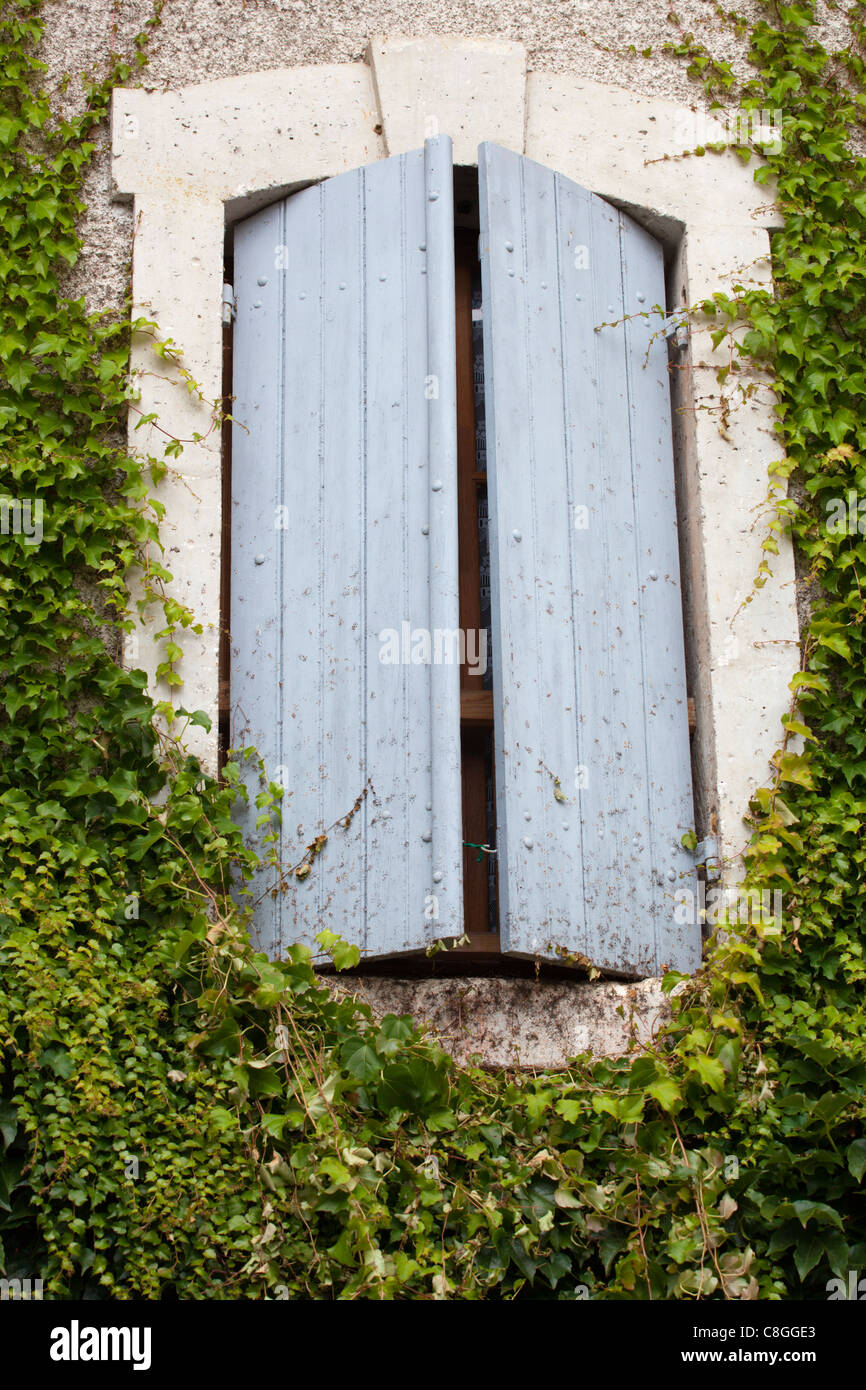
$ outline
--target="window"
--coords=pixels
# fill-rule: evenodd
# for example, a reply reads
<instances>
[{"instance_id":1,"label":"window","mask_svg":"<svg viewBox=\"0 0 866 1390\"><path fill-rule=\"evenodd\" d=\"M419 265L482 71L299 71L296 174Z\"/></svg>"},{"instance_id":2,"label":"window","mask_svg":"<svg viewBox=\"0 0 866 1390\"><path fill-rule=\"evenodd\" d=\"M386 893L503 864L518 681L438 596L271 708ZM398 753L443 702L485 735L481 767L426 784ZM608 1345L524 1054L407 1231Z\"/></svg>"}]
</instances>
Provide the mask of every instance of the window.
<instances>
[{"instance_id":1,"label":"window","mask_svg":"<svg viewBox=\"0 0 866 1390\"><path fill-rule=\"evenodd\" d=\"M471 233L455 229L450 141L439 137L420 151L377 162L296 193L237 226L235 245L234 431L232 469L230 655L231 742L255 744L285 791L279 852L285 871L324 833L329 843L309 873L263 873L257 926L262 946L275 952L328 926L375 958L420 950L437 937L487 934L510 956L579 960L628 977L699 964L700 928L675 923L676 893L694 882L694 862L679 841L693 820L666 350L655 308L664 305L663 257L651 237L622 213L549 169L491 144L479 148L480 283ZM478 656L489 587L490 675ZM483 427L474 373L483 342ZM244 827L256 837L255 779Z\"/></svg>"}]
</instances>

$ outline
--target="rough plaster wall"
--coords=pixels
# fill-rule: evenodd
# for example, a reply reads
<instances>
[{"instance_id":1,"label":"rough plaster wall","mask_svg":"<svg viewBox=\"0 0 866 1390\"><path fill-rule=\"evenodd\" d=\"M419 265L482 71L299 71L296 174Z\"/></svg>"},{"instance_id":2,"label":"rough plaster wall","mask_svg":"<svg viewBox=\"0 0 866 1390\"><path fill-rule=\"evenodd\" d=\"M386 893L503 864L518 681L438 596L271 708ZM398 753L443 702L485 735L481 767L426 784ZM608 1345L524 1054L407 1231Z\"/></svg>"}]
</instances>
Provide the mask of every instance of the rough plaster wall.
<instances>
[{"instance_id":1,"label":"rough plaster wall","mask_svg":"<svg viewBox=\"0 0 866 1390\"><path fill-rule=\"evenodd\" d=\"M371 1006L377 1018L386 1013L408 1014L427 1023L431 1035L460 1062L480 1061L484 1067L557 1070L565 1059L589 1051L595 1056L618 1056L650 1039L655 1029L670 1016L668 1004L657 979L638 983L543 981L475 977L399 980L378 977L332 987L338 992L354 993Z\"/></svg>"},{"instance_id":2,"label":"rough plaster wall","mask_svg":"<svg viewBox=\"0 0 866 1390\"><path fill-rule=\"evenodd\" d=\"M716 16L714 0L621 0L461 0L408 0L404 3L297 0L166 0L161 26L153 33L143 84L160 90L227 76L292 65L359 61L373 34L497 36L525 44L529 69L558 71L689 104L702 105L702 88L687 78L683 61L661 51L663 43L678 36L665 17L673 8L684 26L717 57L731 61L738 75L749 76L745 40L735 38ZM65 73L101 70L110 49L126 53L152 11L151 0L46 0L46 34L39 57L48 65L46 84L54 89ZM110 158L107 122L100 132L99 149L84 190L89 210L83 223L84 252L70 279L70 292L85 295L89 307L118 309L128 280L132 209L110 202ZM818 0L822 41L832 47L844 43L845 22ZM762 18L765 8L756 0L743 0L737 8L749 18Z\"/></svg>"},{"instance_id":3,"label":"rough plaster wall","mask_svg":"<svg viewBox=\"0 0 866 1390\"><path fill-rule=\"evenodd\" d=\"M702 105L702 88L687 78L684 63L661 50L678 33L666 20L671 0L645 0L639 5L601 0L435 0L411 0L407 3L312 3L308 0L166 0L161 26L153 33L143 85L163 89L275 67L360 61L373 34L496 36L525 44L529 69L562 72L695 106ZM461 1058L480 1053L487 1065L556 1066L583 1048L610 1055L625 1051L633 1033L644 1039L663 1015L664 1003L655 980L637 986L486 979L407 981L372 979L359 982L377 1011L411 1012L429 1021L446 1046ZM84 295L89 308L120 311L127 286L131 253L132 208L111 202L109 131L107 121L98 134L98 153L86 181L83 255L69 278L69 293ZM55 91L64 74L102 70L110 48L125 53L151 13L150 0L46 0L47 31L40 55L47 66L46 85ZM732 61L737 75L749 76L745 40L738 40L718 21L713 0L674 0L680 22L717 57ZM831 48L845 42L844 22L820 3L821 41ZM741 0L739 8L753 20L765 14L759 0ZM73 82L63 100L72 107L81 94ZM649 57L628 54L630 44L638 51L653 48Z\"/></svg>"}]
</instances>

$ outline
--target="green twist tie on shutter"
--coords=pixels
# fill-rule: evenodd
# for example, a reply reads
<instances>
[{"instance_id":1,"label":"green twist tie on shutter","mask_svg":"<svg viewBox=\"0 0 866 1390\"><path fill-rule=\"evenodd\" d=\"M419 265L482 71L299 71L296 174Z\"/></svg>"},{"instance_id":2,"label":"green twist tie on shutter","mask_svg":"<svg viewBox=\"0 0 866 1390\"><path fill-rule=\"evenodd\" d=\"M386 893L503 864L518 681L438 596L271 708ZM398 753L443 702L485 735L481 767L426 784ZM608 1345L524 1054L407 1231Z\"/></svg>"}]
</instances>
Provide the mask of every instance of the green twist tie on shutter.
<instances>
[{"instance_id":1,"label":"green twist tie on shutter","mask_svg":"<svg viewBox=\"0 0 866 1390\"><path fill-rule=\"evenodd\" d=\"M484 854L494 854L498 851L486 844L476 844L472 842L463 842L464 847L475 848L479 851L476 857L476 863L481 862Z\"/></svg>"}]
</instances>

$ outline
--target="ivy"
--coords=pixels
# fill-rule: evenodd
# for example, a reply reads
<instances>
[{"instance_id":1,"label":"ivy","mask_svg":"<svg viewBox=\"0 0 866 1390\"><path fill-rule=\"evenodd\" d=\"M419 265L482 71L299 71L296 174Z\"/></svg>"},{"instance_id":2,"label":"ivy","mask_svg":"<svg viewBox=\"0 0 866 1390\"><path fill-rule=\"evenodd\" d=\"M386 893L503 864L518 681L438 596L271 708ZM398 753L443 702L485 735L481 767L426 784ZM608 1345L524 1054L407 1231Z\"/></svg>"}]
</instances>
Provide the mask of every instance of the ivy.
<instances>
[{"instance_id":1,"label":"ivy","mask_svg":"<svg viewBox=\"0 0 866 1390\"><path fill-rule=\"evenodd\" d=\"M727 374L754 360L774 374L780 454L760 584L770 581L778 534L791 531L814 602L771 779L749 808L748 887L784 894L782 919L724 923L697 978L666 977L673 1019L654 1042L617 1061L581 1057L556 1075L495 1074L456 1065L404 1016L379 1019L352 997L327 989L300 946L277 963L254 951L230 887L253 868L231 816L240 785L235 763L216 781L183 749L183 729L205 716L150 701L142 671L125 671L115 659L121 634L136 626L126 590L131 567L143 566L147 602L164 610L167 666L182 699L182 635L196 620L171 598L152 489L183 442L168 440L163 458L132 457L121 442L135 398L127 378L130 328L63 295L63 275L78 257L82 182L112 87L142 66L160 6L131 52L85 80L80 115L57 119L42 88L40 0L18 0L0 9L3 86L0 108L0 269L5 307L0 343L0 495L10 502L0 542L0 975L0 1263L7 1277L43 1276L49 1296L228 1298L825 1298L828 1279L865 1265L864 1199L866 824L866 656L862 564L866 565L862 340L866 334L866 165L853 151L864 124L864 5L850 7L850 47L827 54L815 40L811 4L767 5L757 25L720 8L720 20L748 40L753 76L744 84L685 34L674 48L697 80L747 109L782 110L784 141L755 162L759 182L774 176L785 225L773 235L774 293L743 287L702 306L726 331L744 321ZM327 838L320 836L295 872L327 872ZM320 942L341 967L357 955L327 935ZM260 798L263 815L278 814L273 785Z\"/></svg>"}]
</instances>

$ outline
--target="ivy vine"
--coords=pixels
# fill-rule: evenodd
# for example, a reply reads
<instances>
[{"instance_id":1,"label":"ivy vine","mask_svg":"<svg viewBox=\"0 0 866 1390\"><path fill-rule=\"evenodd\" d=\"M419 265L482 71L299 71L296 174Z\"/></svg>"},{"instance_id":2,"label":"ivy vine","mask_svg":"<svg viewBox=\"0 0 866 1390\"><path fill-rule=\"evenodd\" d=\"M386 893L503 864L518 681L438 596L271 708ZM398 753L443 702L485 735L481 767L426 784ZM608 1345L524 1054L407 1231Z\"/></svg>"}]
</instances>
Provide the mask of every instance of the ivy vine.
<instances>
[{"instance_id":1,"label":"ivy vine","mask_svg":"<svg viewBox=\"0 0 866 1390\"><path fill-rule=\"evenodd\" d=\"M0 547L0 1139L0 1264L6 1277L43 1277L48 1296L228 1298L825 1298L828 1279L866 1268L864 1209L866 1058L866 847L866 651L862 565L866 568L864 366L866 327L866 162L852 151L866 121L864 4L849 5L850 45L828 53L815 40L812 4L769 4L757 25L719 7L720 20L748 38L753 77L743 84L668 17L692 74L743 107L783 111L783 146L757 162L757 179L775 178L784 227L773 235L774 292L746 288L703 305L705 313L746 324L728 371L755 359L774 373L781 461L774 472L775 530L789 528L816 598L771 780L750 807L749 885L785 893L782 922L726 925L695 980L667 977L673 1019L654 1042L617 1061L581 1057L556 1075L494 1074L456 1065L405 1017L375 1018L364 1004L327 990L299 946L277 963L254 951L228 887L251 863L232 820L238 768L217 782L182 747L186 713L159 724L141 672L123 670L115 658L118 635L132 626L126 576L144 562L149 600L163 604L170 642L196 619L170 598L170 574L157 562L159 509L151 489L166 461L133 457L124 449L130 328L63 295L63 276L80 251L81 184L112 89L142 66L159 7L132 51L87 83L83 114L60 120L40 86L41 0L6 0L0 12L3 85L0 109L0 269L5 309L0 337L0 498L6 501ZM854 528L827 525L834 503L854 496ZM340 965L354 958L339 941L326 940Z\"/></svg>"}]
</instances>

